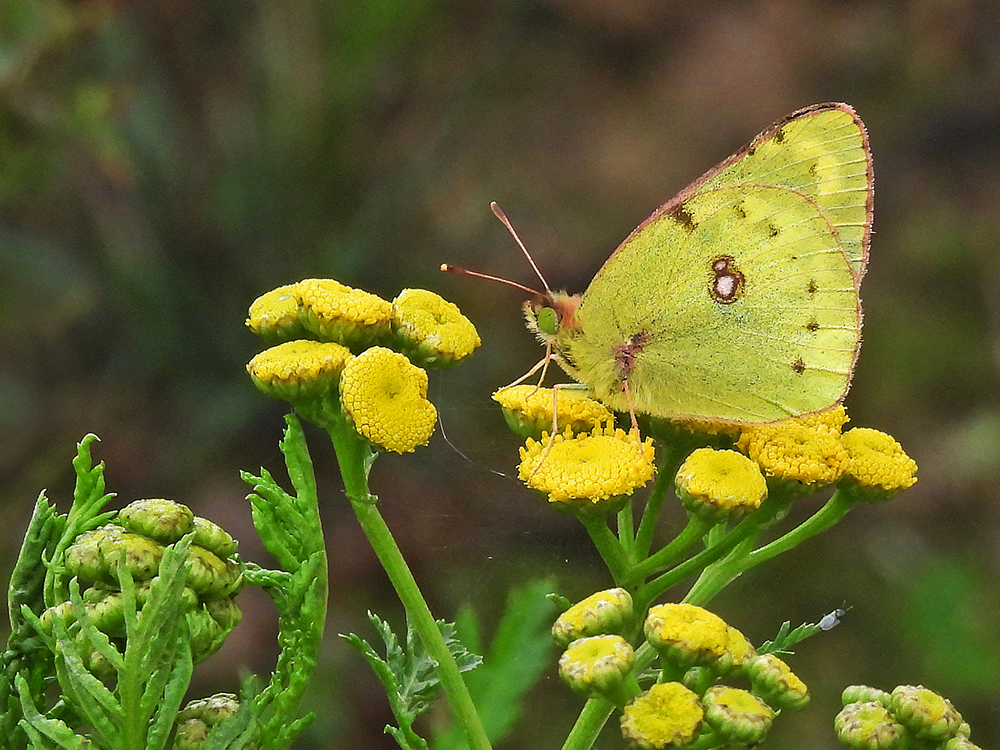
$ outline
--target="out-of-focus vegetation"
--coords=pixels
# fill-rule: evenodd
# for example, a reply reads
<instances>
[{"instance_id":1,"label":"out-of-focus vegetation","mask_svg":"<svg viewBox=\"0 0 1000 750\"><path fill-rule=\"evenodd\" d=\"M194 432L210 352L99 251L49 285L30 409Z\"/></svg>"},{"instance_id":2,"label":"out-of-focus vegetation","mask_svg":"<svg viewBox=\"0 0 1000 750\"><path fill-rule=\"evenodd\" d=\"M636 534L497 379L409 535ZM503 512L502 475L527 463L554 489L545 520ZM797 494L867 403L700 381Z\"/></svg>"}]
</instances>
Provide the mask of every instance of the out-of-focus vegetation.
<instances>
[{"instance_id":1,"label":"out-of-focus vegetation","mask_svg":"<svg viewBox=\"0 0 1000 750\"><path fill-rule=\"evenodd\" d=\"M372 483L439 617L473 601L488 623L511 582L552 574L571 599L603 587L575 521L553 513L509 476L517 450L488 394L523 373L541 354L519 321L520 296L507 288L437 273L444 260L534 285L530 271L487 205L500 201L553 286L580 292L620 240L655 207L775 119L812 102L841 99L854 105L868 126L876 164L876 231L865 285L865 343L848 406L852 423L890 431L920 465L920 483L888 505L859 510L832 532L736 583L718 601L719 613L758 642L773 635L782 620L811 621L845 603L853 608L841 627L803 646L794 666L815 692L811 709L778 726L768 748L835 748L831 723L844 685L922 683L949 696L972 724L978 745L1000 746L995 710L1000 694L1000 178L1000 8L993 0L706 2L536 0L466 3L417 0L243 2L5 0L0 15L0 466L0 572L7 573L39 488L58 501L71 487L67 465L77 440L91 430L104 439L95 449L123 503L141 496L172 496L244 536L243 555L259 558L237 469L277 465L282 406L259 397L242 369L258 345L242 326L248 304L267 289L308 276L330 276L391 298L404 286L430 287L462 306L485 340L472 365L440 377L431 389L452 447L439 437L425 454L380 460ZM311 702L321 717L297 748L392 747L381 728L389 717L376 680L334 632L366 632L366 608L400 620L400 610L350 519L330 469L323 470L332 569L331 633ZM201 676L203 692L235 688L240 665L265 672L273 662L274 614L264 600L241 602L248 617ZM539 686L513 747L557 747L575 716L579 701L553 679Z\"/></svg>"}]
</instances>

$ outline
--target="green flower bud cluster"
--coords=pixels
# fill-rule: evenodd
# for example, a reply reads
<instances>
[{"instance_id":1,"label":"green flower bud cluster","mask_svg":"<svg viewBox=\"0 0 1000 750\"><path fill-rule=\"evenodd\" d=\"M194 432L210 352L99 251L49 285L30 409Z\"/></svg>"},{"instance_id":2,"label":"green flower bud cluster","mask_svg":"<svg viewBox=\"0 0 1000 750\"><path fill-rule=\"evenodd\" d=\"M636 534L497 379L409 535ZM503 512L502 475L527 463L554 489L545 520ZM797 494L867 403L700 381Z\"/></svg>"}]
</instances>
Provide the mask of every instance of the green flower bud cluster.
<instances>
[{"instance_id":1,"label":"green flower bud cluster","mask_svg":"<svg viewBox=\"0 0 1000 750\"><path fill-rule=\"evenodd\" d=\"M835 719L835 729L840 743L853 750L979 750L970 740L971 729L948 699L922 686L901 685L889 693L866 686L850 686L842 694L843 709Z\"/></svg>"},{"instance_id":2,"label":"green flower bud cluster","mask_svg":"<svg viewBox=\"0 0 1000 750\"><path fill-rule=\"evenodd\" d=\"M240 568L232 558L237 548L236 541L217 524L195 516L185 505L164 499L145 499L133 502L118 513L113 522L82 533L65 552L65 571L80 582L86 614L95 627L122 646L125 636L125 598L119 586L119 570L126 569L135 583L136 608L141 609L147 601L152 582L157 576L165 547L178 541L187 534L194 534L186 561L186 585L182 593L181 607L187 616L194 662L203 661L216 651L241 618L241 613L233 598L244 585ZM42 627L51 630L53 617L59 616L68 627L79 619L72 602L66 601L47 609L41 616ZM101 679L112 679L115 673L98 652L89 653L88 668Z\"/></svg>"},{"instance_id":3,"label":"green flower bud cluster","mask_svg":"<svg viewBox=\"0 0 1000 750\"><path fill-rule=\"evenodd\" d=\"M220 693L209 697L191 701L178 713L172 750L199 750L204 744L211 729L217 724L235 715L240 705L236 696L228 693ZM247 750L256 750L257 744L249 743L243 747Z\"/></svg>"}]
</instances>

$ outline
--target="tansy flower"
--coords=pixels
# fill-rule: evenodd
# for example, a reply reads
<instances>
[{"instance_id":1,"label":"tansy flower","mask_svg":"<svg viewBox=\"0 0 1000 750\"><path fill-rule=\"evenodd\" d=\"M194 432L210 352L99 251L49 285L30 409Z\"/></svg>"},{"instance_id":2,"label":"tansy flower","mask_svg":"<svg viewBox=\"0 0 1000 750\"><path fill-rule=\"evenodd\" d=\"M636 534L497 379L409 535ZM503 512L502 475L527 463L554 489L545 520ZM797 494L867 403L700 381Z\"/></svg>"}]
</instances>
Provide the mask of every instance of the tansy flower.
<instances>
[{"instance_id":1,"label":"tansy flower","mask_svg":"<svg viewBox=\"0 0 1000 750\"><path fill-rule=\"evenodd\" d=\"M555 642L564 647L579 638L603 634L618 634L631 617L633 603L631 595L624 588L614 588L593 594L564 611L553 624L552 633Z\"/></svg>"},{"instance_id":2,"label":"tansy flower","mask_svg":"<svg viewBox=\"0 0 1000 750\"><path fill-rule=\"evenodd\" d=\"M349 350L340 344L299 339L277 345L258 354L248 363L247 370L256 386L266 394L292 402L304 399L315 399L336 386L342 370L352 356Z\"/></svg>"},{"instance_id":3,"label":"tansy flower","mask_svg":"<svg viewBox=\"0 0 1000 750\"><path fill-rule=\"evenodd\" d=\"M626 705L621 721L622 734L633 746L645 750L665 750L669 748L680 748L692 741L700 730L705 713L697 694L677 682L655 683L650 689Z\"/></svg>"},{"instance_id":4,"label":"tansy flower","mask_svg":"<svg viewBox=\"0 0 1000 750\"><path fill-rule=\"evenodd\" d=\"M279 287L259 297L251 304L246 325L255 333L259 335L269 343L274 344L302 337L306 332L299 319L299 304L295 294L296 284Z\"/></svg>"},{"instance_id":5,"label":"tansy flower","mask_svg":"<svg viewBox=\"0 0 1000 750\"><path fill-rule=\"evenodd\" d=\"M853 750L893 750L911 745L903 726L896 721L883 705L877 702L860 702L846 705L835 718L834 726L839 742Z\"/></svg>"},{"instance_id":6,"label":"tansy flower","mask_svg":"<svg viewBox=\"0 0 1000 750\"><path fill-rule=\"evenodd\" d=\"M767 496L767 485L758 465L742 454L735 451L701 448L692 452L683 463L675 477L675 486L678 496L687 510L708 520L718 522L756 510Z\"/></svg>"},{"instance_id":7,"label":"tansy flower","mask_svg":"<svg viewBox=\"0 0 1000 750\"><path fill-rule=\"evenodd\" d=\"M392 308L390 303L373 294L349 287L331 279L306 279L293 286L293 292L300 309L300 320L307 330L320 340L337 342L358 351L388 335Z\"/></svg>"},{"instance_id":8,"label":"tansy flower","mask_svg":"<svg viewBox=\"0 0 1000 750\"><path fill-rule=\"evenodd\" d=\"M427 290L417 289L407 289L402 291L392 303L391 314L392 329L404 353L420 366L446 366L454 364L468 356L480 346L481 340L474 326L460 311L456 305Z\"/></svg>"},{"instance_id":9,"label":"tansy flower","mask_svg":"<svg viewBox=\"0 0 1000 750\"><path fill-rule=\"evenodd\" d=\"M855 428L844 434L841 440L849 455L846 474L857 486L857 493L862 499L872 502L888 499L900 491L913 485L916 481L917 464L905 454L898 442L889 435L873 429Z\"/></svg>"},{"instance_id":10,"label":"tansy flower","mask_svg":"<svg viewBox=\"0 0 1000 750\"><path fill-rule=\"evenodd\" d=\"M820 413L773 423L748 427L743 430L736 446L758 464L767 476L812 486L821 486L833 483L843 474L849 463L848 453L841 443L839 429L841 414L836 408Z\"/></svg>"},{"instance_id":11,"label":"tansy flower","mask_svg":"<svg viewBox=\"0 0 1000 750\"><path fill-rule=\"evenodd\" d=\"M961 716L949 700L922 686L900 685L893 690L887 707L890 713L918 739L936 742L942 742L957 734L963 722Z\"/></svg>"},{"instance_id":12,"label":"tansy flower","mask_svg":"<svg viewBox=\"0 0 1000 750\"><path fill-rule=\"evenodd\" d=\"M681 603L669 603L650 607L644 625L645 638L667 662L686 669L695 666L714 666L729 654L730 637L729 626L718 616L698 606Z\"/></svg>"},{"instance_id":13,"label":"tansy flower","mask_svg":"<svg viewBox=\"0 0 1000 750\"><path fill-rule=\"evenodd\" d=\"M520 450L521 460L518 476L531 487L548 496L551 503L564 503L564 507L581 510L613 498L629 495L652 479L654 451L651 438L640 444L634 432L628 434L610 426L596 428L589 434L573 437L569 430L554 437L551 443L543 433L541 442L530 438Z\"/></svg>"},{"instance_id":14,"label":"tansy flower","mask_svg":"<svg viewBox=\"0 0 1000 750\"><path fill-rule=\"evenodd\" d=\"M506 420L512 431L524 438L539 438L542 432L552 430L554 408L556 412L556 420L559 433L568 428L572 433L588 432L598 426L613 421L614 415L607 407L576 389L560 388L556 394L553 389L529 385L518 385L501 389L493 394L493 399L501 405Z\"/></svg>"},{"instance_id":15,"label":"tansy flower","mask_svg":"<svg viewBox=\"0 0 1000 750\"><path fill-rule=\"evenodd\" d=\"M411 363L405 356L382 347L372 347L349 361L340 377L341 404L357 431L370 442L397 453L409 452L428 442L436 424L436 409L426 398L428 379L425 372Z\"/></svg>"},{"instance_id":16,"label":"tansy flower","mask_svg":"<svg viewBox=\"0 0 1000 750\"><path fill-rule=\"evenodd\" d=\"M723 685L717 685L708 689L703 696L702 701L705 712L705 720L726 742L721 744L729 744L745 746L758 744L765 738L774 718L774 712L763 700L744 690Z\"/></svg>"},{"instance_id":17,"label":"tansy flower","mask_svg":"<svg viewBox=\"0 0 1000 750\"><path fill-rule=\"evenodd\" d=\"M797 709L805 706L810 700L807 686L793 673L785 662L773 654L768 653L760 655L751 660L747 670L753 686L753 692L762 698L771 706L781 709Z\"/></svg>"},{"instance_id":18,"label":"tansy flower","mask_svg":"<svg viewBox=\"0 0 1000 750\"><path fill-rule=\"evenodd\" d=\"M599 695L618 705L622 705L633 696L622 690L624 680L630 674L635 658L633 649L625 639L617 635L601 635L579 639L572 642L559 659L559 675L575 691L589 697Z\"/></svg>"}]
</instances>

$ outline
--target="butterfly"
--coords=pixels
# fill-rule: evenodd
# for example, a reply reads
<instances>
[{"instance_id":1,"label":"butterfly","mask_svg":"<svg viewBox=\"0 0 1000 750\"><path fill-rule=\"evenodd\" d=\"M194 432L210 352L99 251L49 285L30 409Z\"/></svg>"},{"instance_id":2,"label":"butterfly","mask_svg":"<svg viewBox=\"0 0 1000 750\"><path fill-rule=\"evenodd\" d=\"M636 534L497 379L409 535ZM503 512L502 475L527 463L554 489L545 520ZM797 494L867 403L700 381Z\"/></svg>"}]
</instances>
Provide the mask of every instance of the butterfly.
<instances>
[{"instance_id":1,"label":"butterfly","mask_svg":"<svg viewBox=\"0 0 1000 750\"><path fill-rule=\"evenodd\" d=\"M866 269L873 209L873 170L866 129L852 107L842 103L822 103L799 110L763 131L749 144L704 174L641 223L610 257L581 296L548 291L525 303L526 320L564 370L610 408L671 420L758 424L824 410L841 402L847 393L860 347L862 316L858 287Z\"/></svg>"}]
</instances>

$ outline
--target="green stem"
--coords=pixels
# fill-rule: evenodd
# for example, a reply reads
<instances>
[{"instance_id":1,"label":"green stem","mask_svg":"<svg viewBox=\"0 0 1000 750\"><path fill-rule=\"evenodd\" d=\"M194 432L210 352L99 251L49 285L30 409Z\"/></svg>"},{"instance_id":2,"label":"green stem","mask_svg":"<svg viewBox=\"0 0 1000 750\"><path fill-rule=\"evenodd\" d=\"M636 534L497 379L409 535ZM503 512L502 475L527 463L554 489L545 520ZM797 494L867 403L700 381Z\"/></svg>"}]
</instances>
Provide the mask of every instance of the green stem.
<instances>
[{"instance_id":1,"label":"green stem","mask_svg":"<svg viewBox=\"0 0 1000 750\"><path fill-rule=\"evenodd\" d=\"M579 518L587 530L595 546L608 568L616 585L622 585L628 574L629 566L628 557L621 543L608 526L604 517L594 517L581 514Z\"/></svg>"},{"instance_id":2,"label":"green stem","mask_svg":"<svg viewBox=\"0 0 1000 750\"><path fill-rule=\"evenodd\" d=\"M334 445L346 492L358 520L371 546L391 581L407 613L409 621L429 654L436 661L438 678L452 708L454 721L463 729L470 750L489 750L491 746L477 711L455 661L414 578L387 525L375 506L377 498L369 492L367 478L374 456L368 444L347 423L338 421L334 424L326 424Z\"/></svg>"},{"instance_id":3,"label":"green stem","mask_svg":"<svg viewBox=\"0 0 1000 750\"><path fill-rule=\"evenodd\" d=\"M629 583L637 585L649 576L664 570L678 559L712 527L713 523L696 517L692 517L683 531L664 547L632 568L629 572Z\"/></svg>"},{"instance_id":4,"label":"green stem","mask_svg":"<svg viewBox=\"0 0 1000 750\"><path fill-rule=\"evenodd\" d=\"M706 602L743 572L797 546L806 540L828 529L841 520L857 501L847 493L838 490L823 507L800 525L772 542L746 554L733 554L711 570L706 570L704 575L689 592L689 596Z\"/></svg>"},{"instance_id":5,"label":"green stem","mask_svg":"<svg viewBox=\"0 0 1000 750\"><path fill-rule=\"evenodd\" d=\"M564 744L561 750L589 750L594 744L615 707L611 702L600 698L591 698L586 703Z\"/></svg>"}]
</instances>

